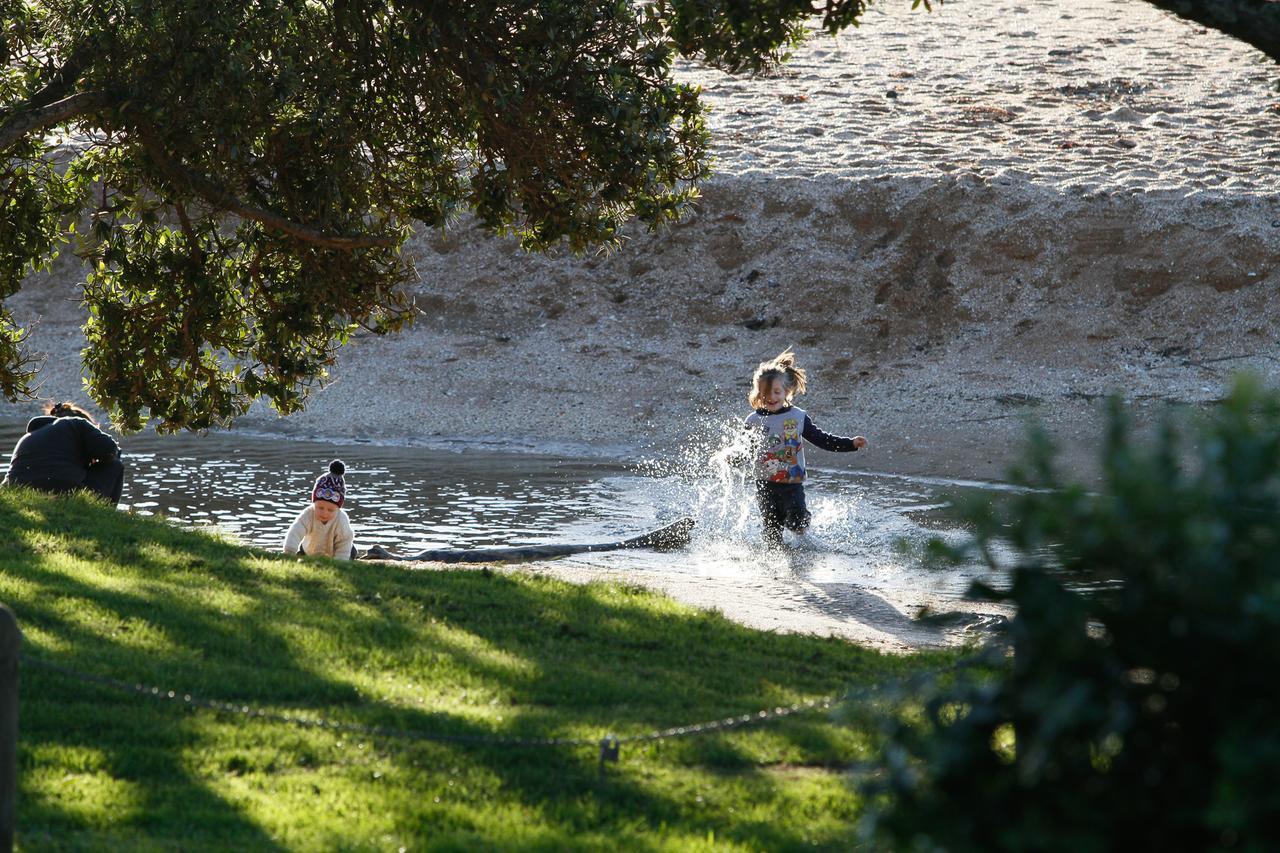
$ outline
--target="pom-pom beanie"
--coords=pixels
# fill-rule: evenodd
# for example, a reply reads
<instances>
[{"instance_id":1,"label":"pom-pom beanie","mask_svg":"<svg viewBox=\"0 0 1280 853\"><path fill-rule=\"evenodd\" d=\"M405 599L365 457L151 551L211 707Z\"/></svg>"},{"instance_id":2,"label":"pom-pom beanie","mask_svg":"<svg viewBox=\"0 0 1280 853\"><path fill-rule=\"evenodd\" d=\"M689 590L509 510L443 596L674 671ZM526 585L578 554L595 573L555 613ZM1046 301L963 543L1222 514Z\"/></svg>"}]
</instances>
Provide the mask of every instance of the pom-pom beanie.
<instances>
[{"instance_id":1,"label":"pom-pom beanie","mask_svg":"<svg viewBox=\"0 0 1280 853\"><path fill-rule=\"evenodd\" d=\"M341 507L345 497L345 483L343 477L345 470L344 462L335 459L330 464L328 473L319 477L315 482L312 493L312 500L324 500Z\"/></svg>"}]
</instances>

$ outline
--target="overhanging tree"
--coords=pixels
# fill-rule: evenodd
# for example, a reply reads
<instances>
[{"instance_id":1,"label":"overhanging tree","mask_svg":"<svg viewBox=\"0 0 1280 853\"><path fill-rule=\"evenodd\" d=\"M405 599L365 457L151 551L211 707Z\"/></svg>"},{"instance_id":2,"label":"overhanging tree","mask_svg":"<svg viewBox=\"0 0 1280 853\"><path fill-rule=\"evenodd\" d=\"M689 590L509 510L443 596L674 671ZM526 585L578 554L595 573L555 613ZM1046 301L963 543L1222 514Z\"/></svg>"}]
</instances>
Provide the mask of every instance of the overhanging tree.
<instances>
[{"instance_id":1,"label":"overhanging tree","mask_svg":"<svg viewBox=\"0 0 1280 853\"><path fill-rule=\"evenodd\" d=\"M294 411L350 334L361 326L380 333L400 328L411 314L402 286L412 274L400 250L415 222L440 228L457 212L470 209L488 232L517 235L530 250L566 243L574 251L611 242L630 218L654 228L679 216L708 172L708 139L697 89L672 80L672 61L681 54L731 69L758 69L777 61L815 14L830 33L857 21L866 0L656 0L498 0L491 2L300 0L0 0L0 299L13 295L29 271L47 266L68 241L87 262L85 367L89 392L124 429L137 429L151 416L161 428L199 428L228 421L262 395L282 412ZM0 390L10 401L30 392L35 369L12 314L0 311Z\"/></svg>"}]
</instances>

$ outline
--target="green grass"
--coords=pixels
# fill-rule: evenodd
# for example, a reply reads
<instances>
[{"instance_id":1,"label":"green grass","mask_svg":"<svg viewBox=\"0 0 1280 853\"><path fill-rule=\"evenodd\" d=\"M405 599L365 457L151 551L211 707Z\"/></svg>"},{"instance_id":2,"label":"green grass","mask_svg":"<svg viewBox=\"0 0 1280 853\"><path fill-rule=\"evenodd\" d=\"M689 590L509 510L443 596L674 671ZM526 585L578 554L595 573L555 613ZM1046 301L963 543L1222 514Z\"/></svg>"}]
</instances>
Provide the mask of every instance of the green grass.
<instances>
[{"instance_id":1,"label":"green grass","mask_svg":"<svg viewBox=\"0 0 1280 853\"><path fill-rule=\"evenodd\" d=\"M756 632L634 587L612 584L573 585L542 578L484 570L414 571L394 566L298 559L258 552L159 520L119 513L86 500L0 489L0 599L14 610L25 634L25 655L95 674L263 708L365 725L468 735L598 737L634 734L802 701L935 666L950 655L885 656L839 640ZM844 769L871 752L874 734L819 712L731 732L624 747L601 784L595 747L524 748L430 743L320 730L200 709L80 682L28 663L21 674L18 831L20 849L246 850L703 849L849 849L859 805Z\"/></svg>"}]
</instances>

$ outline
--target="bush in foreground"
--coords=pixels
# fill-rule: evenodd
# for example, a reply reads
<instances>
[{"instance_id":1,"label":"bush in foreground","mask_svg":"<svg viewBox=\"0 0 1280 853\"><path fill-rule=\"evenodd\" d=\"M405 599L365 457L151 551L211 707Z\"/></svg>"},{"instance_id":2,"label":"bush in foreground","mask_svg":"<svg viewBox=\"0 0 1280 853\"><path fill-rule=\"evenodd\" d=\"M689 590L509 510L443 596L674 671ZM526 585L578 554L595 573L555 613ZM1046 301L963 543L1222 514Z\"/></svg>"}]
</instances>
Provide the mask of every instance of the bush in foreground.
<instances>
[{"instance_id":1,"label":"bush in foreground","mask_svg":"<svg viewBox=\"0 0 1280 853\"><path fill-rule=\"evenodd\" d=\"M1046 441L1037 439L1019 481L1033 489L997 506L969 506L964 514L977 528L971 548L990 562L1013 563L1009 588L974 592L1015 606L1008 630L1012 664L989 677L959 679L895 722L882 771L863 785L880 806L864 825L869 834L896 850L1280 850L1280 559L1280 399L1241 379L1230 398L1191 426L1163 425L1154 441L1138 441L1117 404L1111 408L1100 494L1063 482Z\"/></svg>"}]
</instances>

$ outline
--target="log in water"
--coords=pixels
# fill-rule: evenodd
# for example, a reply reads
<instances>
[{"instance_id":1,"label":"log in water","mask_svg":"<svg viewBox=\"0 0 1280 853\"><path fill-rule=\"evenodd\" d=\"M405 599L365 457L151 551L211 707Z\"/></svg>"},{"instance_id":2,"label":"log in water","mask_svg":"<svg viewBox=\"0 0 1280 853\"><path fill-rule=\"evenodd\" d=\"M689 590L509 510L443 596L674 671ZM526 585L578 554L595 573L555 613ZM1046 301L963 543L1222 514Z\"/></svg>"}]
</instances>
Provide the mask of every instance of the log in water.
<instances>
[{"instance_id":1,"label":"log in water","mask_svg":"<svg viewBox=\"0 0 1280 853\"><path fill-rule=\"evenodd\" d=\"M552 558L584 553L630 549L675 550L688 545L695 522L693 518L683 518L662 528L634 537L614 542L587 544L558 544L469 549L433 549L406 556L393 554L378 544L373 546L358 559L410 561L428 561L454 563L500 562Z\"/></svg>"}]
</instances>

